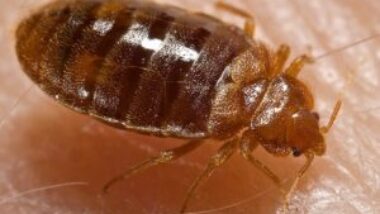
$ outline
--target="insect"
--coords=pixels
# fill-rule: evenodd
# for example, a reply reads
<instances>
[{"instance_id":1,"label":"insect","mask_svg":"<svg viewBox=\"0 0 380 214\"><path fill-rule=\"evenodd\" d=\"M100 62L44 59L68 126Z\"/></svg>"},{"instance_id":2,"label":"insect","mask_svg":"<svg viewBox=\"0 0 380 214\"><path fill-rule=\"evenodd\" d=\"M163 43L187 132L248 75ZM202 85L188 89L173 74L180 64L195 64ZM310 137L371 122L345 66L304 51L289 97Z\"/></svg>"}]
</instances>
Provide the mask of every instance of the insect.
<instances>
[{"instance_id":1,"label":"insect","mask_svg":"<svg viewBox=\"0 0 380 214\"><path fill-rule=\"evenodd\" d=\"M89 1L60 1L47 5L21 22L16 33L16 48L19 60L26 74L44 91L62 104L78 112L89 115L116 127L162 137L175 137L189 139L188 143L161 153L129 169L106 184L104 188L104 193L114 184L146 168L174 160L196 149L206 140L213 140L225 143L210 160L205 170L191 185L185 198L180 213L186 212L188 203L201 181L210 176L214 170L226 162L233 153L240 149L242 156L265 174L281 188L280 179L272 171L253 156L252 151L260 145L275 156L303 156L307 159L295 178L289 191L285 191L285 205L301 178L310 166L315 156L323 155L325 151L324 135L332 127L341 105L338 101L327 125L320 128L318 114L313 111L313 97L309 90L297 77L305 63L311 62L310 57L303 55L295 59L288 68L284 68L291 49L286 45L281 45L276 52L271 51L263 44L253 39L255 28L253 18L247 13L219 1L218 6L247 19L244 30L204 14L189 12L176 7L141 1Z\"/></svg>"}]
</instances>

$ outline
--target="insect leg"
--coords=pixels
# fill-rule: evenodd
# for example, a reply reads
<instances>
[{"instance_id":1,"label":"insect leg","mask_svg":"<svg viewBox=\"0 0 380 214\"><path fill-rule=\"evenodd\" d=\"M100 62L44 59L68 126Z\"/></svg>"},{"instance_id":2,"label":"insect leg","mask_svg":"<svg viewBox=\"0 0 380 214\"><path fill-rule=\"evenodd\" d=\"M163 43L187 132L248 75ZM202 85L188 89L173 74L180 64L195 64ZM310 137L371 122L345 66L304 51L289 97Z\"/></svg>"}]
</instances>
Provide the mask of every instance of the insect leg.
<instances>
[{"instance_id":1,"label":"insect leg","mask_svg":"<svg viewBox=\"0 0 380 214\"><path fill-rule=\"evenodd\" d=\"M266 166L260 161L258 160L251 154L254 149L259 145L259 141L255 140L249 132L245 132L240 142L240 151L242 155L245 159L251 163L258 169L271 179L275 184L275 185L279 187L280 191L284 194L285 192L282 187L281 184L280 180L276 174L274 173Z\"/></svg>"},{"instance_id":2,"label":"insect leg","mask_svg":"<svg viewBox=\"0 0 380 214\"><path fill-rule=\"evenodd\" d=\"M116 177L115 177L104 185L103 190L103 194L107 193L111 186L118 182L128 178L130 176L150 167L160 164L166 163L170 161L174 160L192 151L202 144L203 140L193 140L179 147L161 152L158 156L150 158L128 169L127 171Z\"/></svg>"},{"instance_id":3,"label":"insect leg","mask_svg":"<svg viewBox=\"0 0 380 214\"><path fill-rule=\"evenodd\" d=\"M202 181L212 175L216 168L220 166L227 161L236 150L237 146L238 139L233 139L230 141L226 142L210 160L206 168L194 181L188 190L181 208L180 213L184 213L186 210L189 201L192 197L194 195L195 191Z\"/></svg>"},{"instance_id":4,"label":"insect leg","mask_svg":"<svg viewBox=\"0 0 380 214\"><path fill-rule=\"evenodd\" d=\"M276 76L278 74L282 71L284 66L286 62L289 57L290 53L290 48L288 45L282 44L275 53L273 61L273 65L271 69L271 74L272 76Z\"/></svg>"},{"instance_id":5,"label":"insect leg","mask_svg":"<svg viewBox=\"0 0 380 214\"><path fill-rule=\"evenodd\" d=\"M306 55L301 55L293 61L289 67L285 70L285 73L291 76L296 77L302 69L306 63L310 63L314 62L314 59Z\"/></svg>"},{"instance_id":6,"label":"insect leg","mask_svg":"<svg viewBox=\"0 0 380 214\"><path fill-rule=\"evenodd\" d=\"M238 16L242 17L246 19L244 29L245 32L248 37L253 37L255 32L255 22L253 16L247 12L232 5L225 2L221 0L220 0L215 3L215 5L216 7L227 11Z\"/></svg>"},{"instance_id":7,"label":"insect leg","mask_svg":"<svg viewBox=\"0 0 380 214\"><path fill-rule=\"evenodd\" d=\"M284 209L286 212L288 209L290 198L292 194L298 185L298 184L300 180L311 165L312 162L314 158L314 154L311 152L309 152L304 154L306 161L305 163L298 172L295 178L285 196L285 200Z\"/></svg>"}]
</instances>

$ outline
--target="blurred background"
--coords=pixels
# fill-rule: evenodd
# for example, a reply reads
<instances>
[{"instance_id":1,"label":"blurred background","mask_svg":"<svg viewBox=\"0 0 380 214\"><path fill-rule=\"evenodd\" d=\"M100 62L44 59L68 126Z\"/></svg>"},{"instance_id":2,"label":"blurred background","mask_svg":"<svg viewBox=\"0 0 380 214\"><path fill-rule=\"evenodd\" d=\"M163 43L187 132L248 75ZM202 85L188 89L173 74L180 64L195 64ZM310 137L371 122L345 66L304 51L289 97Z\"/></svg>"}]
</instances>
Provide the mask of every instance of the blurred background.
<instances>
[{"instance_id":1,"label":"blurred background","mask_svg":"<svg viewBox=\"0 0 380 214\"><path fill-rule=\"evenodd\" d=\"M35 8L50 1L20 0L0 0L0 209L0 213L39 213L75 214L80 213L109 213L164 214L176 213L191 182L203 169L208 159L220 145L209 143L176 162L150 169L116 185L105 198L98 196L105 182L132 165L165 149L177 146L181 141L173 139L159 139L113 129L90 118L71 111L56 103L44 94L23 74L16 57L14 47L14 31L18 22ZM327 136L327 152L325 156L317 158L291 199L290 213L343 213L347 214L366 213L380 213L380 76L380 39L373 39L341 51L332 53L305 68L300 77L310 88L315 96L317 110L321 116L321 123L326 123L335 102L340 97L343 101L343 108L335 125ZM225 0L237 7L247 10L256 17L257 29L257 38L266 42L271 49L285 42L292 47L292 58L302 53L318 56L380 33L380 3L376 0L321 0L317 1L301 0ZM226 165L221 168L198 190L198 195L189 203L189 212L196 213L230 214L249 213L278 213L281 206L281 196L279 190L264 176L236 154ZM259 148L254 154L266 163L281 177L284 184L288 183L303 162L302 158L275 159ZM228 22L243 26L243 19L213 8L213 1L193 0L160 0L167 3L216 16Z\"/></svg>"}]
</instances>

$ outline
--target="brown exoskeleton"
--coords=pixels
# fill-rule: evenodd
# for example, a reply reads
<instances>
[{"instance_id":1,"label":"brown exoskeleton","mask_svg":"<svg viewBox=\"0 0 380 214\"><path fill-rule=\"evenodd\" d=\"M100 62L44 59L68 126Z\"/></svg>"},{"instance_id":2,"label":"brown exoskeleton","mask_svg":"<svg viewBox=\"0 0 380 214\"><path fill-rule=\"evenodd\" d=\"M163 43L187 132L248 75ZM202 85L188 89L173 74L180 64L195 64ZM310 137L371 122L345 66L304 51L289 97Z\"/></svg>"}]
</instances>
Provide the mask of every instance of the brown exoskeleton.
<instances>
[{"instance_id":1,"label":"brown exoskeleton","mask_svg":"<svg viewBox=\"0 0 380 214\"><path fill-rule=\"evenodd\" d=\"M226 9L247 19L244 31L204 14L190 12L174 7L149 2L133 1L60 1L48 5L21 23L17 31L17 54L26 73L47 93L63 104L79 112L88 114L104 122L126 129L164 137L174 137L190 139L189 143L162 153L137 165L109 182L104 188L106 192L111 185L145 168L173 160L195 149L207 139L213 139L224 143L216 155L212 157L206 169L191 185L180 212L186 211L188 202L201 180L211 175L214 170L227 161L234 152L240 149L242 156L266 174L280 187L280 180L273 172L252 156L251 152L259 145L275 156L306 156L306 163L299 171L289 191L286 191L286 201L302 176L309 167L315 155L322 155L325 150L324 134L331 128L342 102L338 102L327 126L320 128L318 114L313 112L313 98L308 89L297 77L304 64L312 60L305 55L296 58L287 69L283 69L291 49L284 44L273 54L263 43L253 40L254 24L252 17L245 12L223 3L218 3L219 7Z\"/></svg>"}]
</instances>

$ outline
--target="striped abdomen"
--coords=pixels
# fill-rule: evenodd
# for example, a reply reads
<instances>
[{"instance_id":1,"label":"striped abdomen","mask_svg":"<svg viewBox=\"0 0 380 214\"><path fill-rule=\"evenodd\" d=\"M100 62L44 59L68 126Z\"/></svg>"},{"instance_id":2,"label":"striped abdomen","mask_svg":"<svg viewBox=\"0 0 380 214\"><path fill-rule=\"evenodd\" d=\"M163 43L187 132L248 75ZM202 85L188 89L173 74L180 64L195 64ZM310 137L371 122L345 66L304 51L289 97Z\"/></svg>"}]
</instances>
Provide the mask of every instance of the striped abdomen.
<instances>
[{"instance_id":1,"label":"striped abdomen","mask_svg":"<svg viewBox=\"0 0 380 214\"><path fill-rule=\"evenodd\" d=\"M207 125L215 92L215 85L225 69L232 60L249 48L250 44L240 30L203 15L189 13L178 8L131 1L117 2L85 1L65 2L61 1L47 6L21 23L17 31L17 53L26 72L45 91L63 103L81 112L90 114L109 122L123 125L128 128L163 135L170 135L184 137L204 137L212 135L207 129Z\"/></svg>"}]
</instances>

